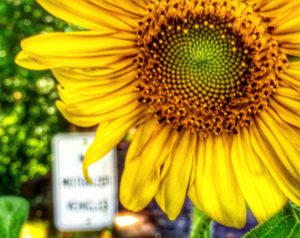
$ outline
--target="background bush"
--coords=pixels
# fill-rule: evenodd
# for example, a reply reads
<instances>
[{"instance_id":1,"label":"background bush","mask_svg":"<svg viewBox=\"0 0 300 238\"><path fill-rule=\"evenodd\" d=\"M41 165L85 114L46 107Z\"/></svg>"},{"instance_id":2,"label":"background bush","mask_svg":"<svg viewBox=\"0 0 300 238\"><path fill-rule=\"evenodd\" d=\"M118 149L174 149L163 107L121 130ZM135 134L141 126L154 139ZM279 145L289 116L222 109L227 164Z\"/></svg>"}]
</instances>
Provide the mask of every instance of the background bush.
<instances>
[{"instance_id":1,"label":"background bush","mask_svg":"<svg viewBox=\"0 0 300 238\"><path fill-rule=\"evenodd\" d=\"M50 168L51 154L50 144L52 135L65 129L65 121L62 119L54 105L55 100L57 96L55 81L49 72L42 71L38 72L29 71L19 67L14 63L14 59L19 49L20 41L26 37L38 34L43 32L64 31L68 30L68 26L64 23L54 18L45 11L33 0L1 0L0 3L0 179L0 195L7 194L20 194L20 190L21 184L32 178L47 174Z\"/></svg>"}]
</instances>

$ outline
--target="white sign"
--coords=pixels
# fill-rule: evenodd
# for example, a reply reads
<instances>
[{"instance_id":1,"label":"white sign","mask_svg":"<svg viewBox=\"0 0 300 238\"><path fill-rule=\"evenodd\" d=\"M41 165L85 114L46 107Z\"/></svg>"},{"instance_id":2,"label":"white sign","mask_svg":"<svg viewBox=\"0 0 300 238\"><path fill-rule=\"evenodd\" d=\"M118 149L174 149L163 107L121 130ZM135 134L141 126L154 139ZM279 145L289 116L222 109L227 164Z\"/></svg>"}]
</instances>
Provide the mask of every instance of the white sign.
<instances>
[{"instance_id":1,"label":"white sign","mask_svg":"<svg viewBox=\"0 0 300 238\"><path fill-rule=\"evenodd\" d=\"M57 229L61 231L97 230L112 225L117 206L116 150L110 152L103 158L89 167L89 174L93 181L93 186L87 183L83 176L82 169L82 160L87 149L94 139L94 134L88 133L67 133L56 135L53 140L53 183L54 205L54 222Z\"/></svg>"}]
</instances>

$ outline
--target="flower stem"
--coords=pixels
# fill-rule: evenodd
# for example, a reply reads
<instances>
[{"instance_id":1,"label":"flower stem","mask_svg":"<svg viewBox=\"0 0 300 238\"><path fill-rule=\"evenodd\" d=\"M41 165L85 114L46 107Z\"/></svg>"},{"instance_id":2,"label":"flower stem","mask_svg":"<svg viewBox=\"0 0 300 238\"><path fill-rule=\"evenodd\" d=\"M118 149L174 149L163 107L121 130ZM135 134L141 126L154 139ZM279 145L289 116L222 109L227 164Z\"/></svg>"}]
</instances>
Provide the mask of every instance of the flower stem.
<instances>
[{"instance_id":1,"label":"flower stem","mask_svg":"<svg viewBox=\"0 0 300 238\"><path fill-rule=\"evenodd\" d=\"M211 226L212 220L201 211L195 207L194 206L193 217L193 222L191 231L190 238L210 238L211 236Z\"/></svg>"}]
</instances>

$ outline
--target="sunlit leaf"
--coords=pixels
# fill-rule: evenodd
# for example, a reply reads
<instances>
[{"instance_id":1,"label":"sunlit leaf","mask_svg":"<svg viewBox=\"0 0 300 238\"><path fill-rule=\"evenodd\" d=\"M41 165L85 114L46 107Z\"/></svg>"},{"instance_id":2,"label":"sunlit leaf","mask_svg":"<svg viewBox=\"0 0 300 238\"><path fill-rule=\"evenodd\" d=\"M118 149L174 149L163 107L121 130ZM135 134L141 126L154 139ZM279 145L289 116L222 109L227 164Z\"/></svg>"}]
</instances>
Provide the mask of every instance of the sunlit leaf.
<instances>
[{"instance_id":1,"label":"sunlit leaf","mask_svg":"<svg viewBox=\"0 0 300 238\"><path fill-rule=\"evenodd\" d=\"M8 196L6 197L0 197L0 237L3 238L17 238L19 237L19 233L22 226L22 225L27 218L29 211L29 205L27 201L25 199L16 197Z\"/></svg>"},{"instance_id":2,"label":"sunlit leaf","mask_svg":"<svg viewBox=\"0 0 300 238\"><path fill-rule=\"evenodd\" d=\"M245 235L244 238L300 238L300 209L294 205L288 204L284 209L268 221L258 226Z\"/></svg>"}]
</instances>

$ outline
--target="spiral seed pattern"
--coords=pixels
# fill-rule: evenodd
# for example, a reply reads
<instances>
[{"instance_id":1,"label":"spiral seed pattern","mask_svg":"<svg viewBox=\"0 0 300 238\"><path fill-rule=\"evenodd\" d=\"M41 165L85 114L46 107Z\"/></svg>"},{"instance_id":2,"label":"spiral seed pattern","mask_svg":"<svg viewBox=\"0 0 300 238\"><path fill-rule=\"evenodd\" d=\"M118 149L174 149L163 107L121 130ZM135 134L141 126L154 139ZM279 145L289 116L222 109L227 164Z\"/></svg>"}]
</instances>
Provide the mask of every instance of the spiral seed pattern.
<instances>
[{"instance_id":1,"label":"spiral seed pattern","mask_svg":"<svg viewBox=\"0 0 300 238\"><path fill-rule=\"evenodd\" d=\"M281 70L286 67L287 61L284 55L278 50L277 42L270 38L265 37L266 33L259 24L255 16L249 15L249 9L245 6L232 6L224 2L212 5L207 1L202 1L201 9L195 10L196 1L185 2L184 1L170 1L166 4L160 2L151 9L149 15L140 25L138 32L140 51L137 62L139 71L137 78L139 83L137 88L140 92L139 102L148 104L150 112L155 116L160 123L166 123L170 124L179 131L187 129L200 134L204 140L209 133L219 134L223 132L232 133L238 133L238 126L250 126L253 117L258 111L267 108L267 98L276 88L278 84L277 80L269 69ZM241 19L237 19L233 12L233 8L243 12Z\"/></svg>"}]
</instances>

